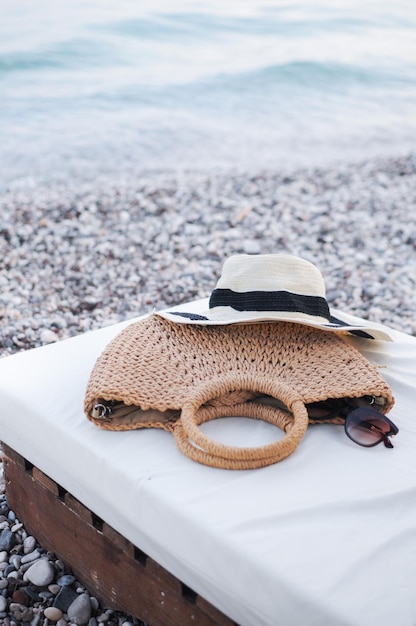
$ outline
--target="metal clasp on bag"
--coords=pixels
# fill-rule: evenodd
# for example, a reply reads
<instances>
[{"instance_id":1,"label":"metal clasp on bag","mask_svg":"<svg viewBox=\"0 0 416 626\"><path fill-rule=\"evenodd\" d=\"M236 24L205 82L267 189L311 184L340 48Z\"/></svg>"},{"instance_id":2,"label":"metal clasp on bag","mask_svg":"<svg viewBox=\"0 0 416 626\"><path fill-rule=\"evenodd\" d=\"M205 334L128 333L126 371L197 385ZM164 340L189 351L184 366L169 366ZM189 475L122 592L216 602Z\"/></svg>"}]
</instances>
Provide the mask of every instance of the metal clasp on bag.
<instances>
[{"instance_id":1,"label":"metal clasp on bag","mask_svg":"<svg viewBox=\"0 0 416 626\"><path fill-rule=\"evenodd\" d=\"M370 396L364 396L364 398L370 406L373 406L373 408L383 407L386 403L386 399L382 396L376 396L372 395Z\"/></svg>"},{"instance_id":2,"label":"metal clasp on bag","mask_svg":"<svg viewBox=\"0 0 416 626\"><path fill-rule=\"evenodd\" d=\"M91 416L95 419L105 421L109 421L113 412L113 407L114 401L105 402L107 401L100 401L95 404L91 412Z\"/></svg>"}]
</instances>

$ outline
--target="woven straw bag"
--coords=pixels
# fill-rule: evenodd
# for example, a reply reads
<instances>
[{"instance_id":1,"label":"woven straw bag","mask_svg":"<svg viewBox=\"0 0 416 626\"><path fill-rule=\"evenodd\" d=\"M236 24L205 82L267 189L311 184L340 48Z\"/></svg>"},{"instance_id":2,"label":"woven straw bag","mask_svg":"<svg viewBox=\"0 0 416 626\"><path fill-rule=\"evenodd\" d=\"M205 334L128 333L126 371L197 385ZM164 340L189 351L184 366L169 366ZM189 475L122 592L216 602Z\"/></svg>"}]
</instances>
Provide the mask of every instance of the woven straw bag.
<instances>
[{"instance_id":1,"label":"woven straw bag","mask_svg":"<svg viewBox=\"0 0 416 626\"><path fill-rule=\"evenodd\" d=\"M390 388L377 371L357 350L337 335L298 324L282 322L207 327L175 324L160 317L153 315L128 326L110 343L98 359L91 374L85 397L85 412L87 417L101 428L112 430L126 430L146 427L161 428L172 432L179 448L190 458L210 466L231 469L245 469L266 466L284 459L296 449L309 424L305 404L338 398L377 397L380 411L386 413L394 403ZM281 428L286 434L272 444L259 447L233 447L211 440L198 428L201 423L220 417L233 415L265 420ZM259 402L259 396L270 396L282 403L282 408Z\"/></svg>"}]
</instances>

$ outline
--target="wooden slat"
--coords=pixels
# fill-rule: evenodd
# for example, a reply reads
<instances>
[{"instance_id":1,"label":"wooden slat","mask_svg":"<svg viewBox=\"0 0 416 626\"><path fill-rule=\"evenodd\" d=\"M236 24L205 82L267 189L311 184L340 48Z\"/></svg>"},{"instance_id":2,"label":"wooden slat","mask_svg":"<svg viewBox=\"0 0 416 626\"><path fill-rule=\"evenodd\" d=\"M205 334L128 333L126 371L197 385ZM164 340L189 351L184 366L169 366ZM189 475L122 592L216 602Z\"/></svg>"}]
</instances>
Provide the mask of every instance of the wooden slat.
<instances>
[{"instance_id":1,"label":"wooden slat","mask_svg":"<svg viewBox=\"0 0 416 626\"><path fill-rule=\"evenodd\" d=\"M23 468L25 468L25 459L20 455L12 448L11 448L6 444L2 443L2 449L5 456L6 454L8 458L12 460L18 465L19 465Z\"/></svg>"},{"instance_id":2,"label":"wooden slat","mask_svg":"<svg viewBox=\"0 0 416 626\"><path fill-rule=\"evenodd\" d=\"M64 496L64 502L67 507L73 512L79 516L82 520L89 524L92 524L92 515L90 510L85 507L82 503L68 492L66 492Z\"/></svg>"},{"instance_id":3,"label":"wooden slat","mask_svg":"<svg viewBox=\"0 0 416 626\"><path fill-rule=\"evenodd\" d=\"M163 588L168 588L179 595L182 595L182 591L183 587L180 581L174 576L170 573L154 560L148 557L146 564L146 568L149 573L160 583Z\"/></svg>"},{"instance_id":4,"label":"wooden slat","mask_svg":"<svg viewBox=\"0 0 416 626\"><path fill-rule=\"evenodd\" d=\"M235 622L222 613L215 607L199 595L197 595L196 600L196 604L206 613L220 626L235 626Z\"/></svg>"},{"instance_id":5,"label":"wooden slat","mask_svg":"<svg viewBox=\"0 0 416 626\"><path fill-rule=\"evenodd\" d=\"M115 545L119 547L123 552L134 558L135 553L134 546L127 539L106 523L104 522L102 529L103 534Z\"/></svg>"},{"instance_id":6,"label":"wooden slat","mask_svg":"<svg viewBox=\"0 0 416 626\"><path fill-rule=\"evenodd\" d=\"M9 505L24 524L29 533L36 537L40 545L53 552L71 567L78 580L98 598L103 606L135 616L151 626L231 626L235 623L193 592L185 593L188 588L158 564L144 554L99 518L67 492L62 499L62 490L58 485L51 489L50 478L46 482L39 471L27 471L28 464L9 448L3 445L7 496Z\"/></svg>"},{"instance_id":7,"label":"wooden slat","mask_svg":"<svg viewBox=\"0 0 416 626\"><path fill-rule=\"evenodd\" d=\"M38 469L39 468L34 467L32 471L32 476L33 474L34 479L41 483L44 487L50 490L55 496L59 496L59 492L57 484L45 474Z\"/></svg>"}]
</instances>

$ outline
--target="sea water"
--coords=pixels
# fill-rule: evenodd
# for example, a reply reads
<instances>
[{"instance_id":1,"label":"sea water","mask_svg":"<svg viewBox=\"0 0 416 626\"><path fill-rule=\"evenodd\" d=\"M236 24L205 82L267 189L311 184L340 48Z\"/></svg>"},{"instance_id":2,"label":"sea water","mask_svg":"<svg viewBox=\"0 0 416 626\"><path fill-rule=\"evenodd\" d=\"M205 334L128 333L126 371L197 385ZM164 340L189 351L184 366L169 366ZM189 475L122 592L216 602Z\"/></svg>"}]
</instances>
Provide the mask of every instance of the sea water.
<instances>
[{"instance_id":1,"label":"sea water","mask_svg":"<svg viewBox=\"0 0 416 626\"><path fill-rule=\"evenodd\" d=\"M0 0L0 185L12 185L20 182L164 170L275 169L364 159L372 156L400 154L414 150L416 135L416 3L412 0L297 0L67 0Z\"/></svg>"}]
</instances>

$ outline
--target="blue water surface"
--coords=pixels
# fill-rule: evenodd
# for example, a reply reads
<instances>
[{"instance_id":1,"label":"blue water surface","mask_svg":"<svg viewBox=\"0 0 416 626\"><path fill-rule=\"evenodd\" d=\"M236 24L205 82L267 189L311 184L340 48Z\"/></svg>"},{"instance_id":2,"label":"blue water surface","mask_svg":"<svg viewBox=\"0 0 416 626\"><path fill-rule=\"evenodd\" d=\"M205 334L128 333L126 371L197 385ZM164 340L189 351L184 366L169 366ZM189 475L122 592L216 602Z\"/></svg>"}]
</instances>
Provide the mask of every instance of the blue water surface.
<instances>
[{"instance_id":1,"label":"blue water surface","mask_svg":"<svg viewBox=\"0 0 416 626\"><path fill-rule=\"evenodd\" d=\"M398 155L414 149L416 136L416 6L415 2L302 0L296 3L280 0L201 1L137 0L74 0L66 3L53 0L0 0L0 185L42 180L161 170L273 169L356 160L379 155Z\"/></svg>"}]
</instances>

